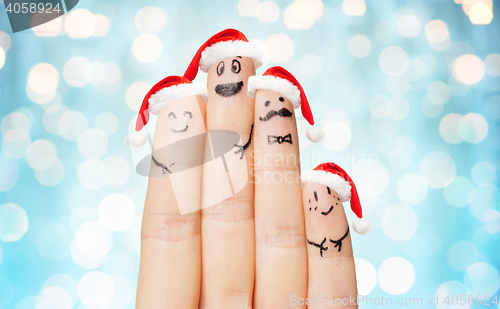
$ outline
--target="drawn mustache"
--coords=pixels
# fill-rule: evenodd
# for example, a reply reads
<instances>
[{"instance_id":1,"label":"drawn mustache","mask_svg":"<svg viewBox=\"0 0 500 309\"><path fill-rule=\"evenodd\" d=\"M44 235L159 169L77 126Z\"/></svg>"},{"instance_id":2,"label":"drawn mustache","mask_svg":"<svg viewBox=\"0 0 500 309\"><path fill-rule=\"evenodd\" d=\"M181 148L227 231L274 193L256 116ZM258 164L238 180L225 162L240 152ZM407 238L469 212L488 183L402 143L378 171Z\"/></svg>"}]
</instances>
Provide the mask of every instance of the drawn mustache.
<instances>
[{"instance_id":1,"label":"drawn mustache","mask_svg":"<svg viewBox=\"0 0 500 309\"><path fill-rule=\"evenodd\" d=\"M278 111L274 110L269 111L267 115L263 118L264 117L259 117L259 120L262 121L267 121L273 117L279 115L277 116L284 117L290 117L294 114L292 112L285 108L283 108L279 110Z\"/></svg>"},{"instance_id":2,"label":"drawn mustache","mask_svg":"<svg viewBox=\"0 0 500 309\"><path fill-rule=\"evenodd\" d=\"M227 97L232 96L240 92L243 86L243 81L239 81L241 82L232 83L220 84L216 85L215 90L215 92L219 95L223 97Z\"/></svg>"}]
</instances>

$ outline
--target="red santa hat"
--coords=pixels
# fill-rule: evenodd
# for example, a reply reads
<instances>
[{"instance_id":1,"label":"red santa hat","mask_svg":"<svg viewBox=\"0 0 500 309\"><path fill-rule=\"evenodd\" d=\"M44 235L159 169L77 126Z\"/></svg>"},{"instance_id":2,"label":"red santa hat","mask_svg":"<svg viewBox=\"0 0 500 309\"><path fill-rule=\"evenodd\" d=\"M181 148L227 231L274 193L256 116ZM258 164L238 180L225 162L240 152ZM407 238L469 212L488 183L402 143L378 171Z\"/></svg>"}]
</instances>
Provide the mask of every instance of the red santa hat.
<instances>
[{"instance_id":1,"label":"red santa hat","mask_svg":"<svg viewBox=\"0 0 500 309\"><path fill-rule=\"evenodd\" d=\"M248 84L248 90L250 97L254 98L256 91L260 89L271 90L281 94L291 101L294 108L295 109L301 108L302 114L311 126L306 131L307 138L315 143L322 141L324 138L324 133L322 129L314 125L313 115L305 93L302 87L292 74L280 66L268 68L262 76L250 76Z\"/></svg>"},{"instance_id":2,"label":"red santa hat","mask_svg":"<svg viewBox=\"0 0 500 309\"><path fill-rule=\"evenodd\" d=\"M262 64L264 50L261 45L249 42L245 35L241 32L235 29L226 29L216 34L209 39L199 48L184 74L184 77L192 81L196 77L199 67L203 72L207 72L212 65L217 62L226 58L235 56L248 57L252 59L257 70Z\"/></svg>"},{"instance_id":3,"label":"red santa hat","mask_svg":"<svg viewBox=\"0 0 500 309\"><path fill-rule=\"evenodd\" d=\"M202 83L193 83L189 80L180 76L168 76L153 86L149 91L144 98L137 117L135 132L128 134L125 138L124 143L132 147L138 147L144 144L146 140L146 134L139 131L148 123L149 119L150 113L157 115L160 112L161 108L170 102L183 97L191 95L199 95L206 101L208 97L206 86Z\"/></svg>"},{"instance_id":4,"label":"red santa hat","mask_svg":"<svg viewBox=\"0 0 500 309\"><path fill-rule=\"evenodd\" d=\"M302 185L308 182L318 183L329 187L338 193L342 202L346 202L350 200L351 210L355 213L358 218L354 221L353 226L355 232L362 235L370 233L372 230L372 226L369 221L362 219L362 210L357 191L353 181L347 173L336 164L327 162L319 165L314 170L303 172L301 176Z\"/></svg>"}]
</instances>

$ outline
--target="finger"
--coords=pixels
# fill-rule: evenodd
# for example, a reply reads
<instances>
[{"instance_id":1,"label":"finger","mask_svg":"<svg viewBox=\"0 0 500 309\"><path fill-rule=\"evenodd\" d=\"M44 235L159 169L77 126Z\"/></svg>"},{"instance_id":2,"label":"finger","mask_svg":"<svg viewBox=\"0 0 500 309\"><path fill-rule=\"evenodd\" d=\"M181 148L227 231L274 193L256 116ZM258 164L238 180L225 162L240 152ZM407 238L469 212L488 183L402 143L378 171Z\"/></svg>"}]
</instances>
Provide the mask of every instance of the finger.
<instances>
[{"instance_id":1,"label":"finger","mask_svg":"<svg viewBox=\"0 0 500 309\"><path fill-rule=\"evenodd\" d=\"M255 68L252 59L245 57L235 57L225 59L211 66L207 73L207 84L209 95L207 106L207 127L210 133L211 152L221 142L228 142L215 138L215 130L236 131L241 137L241 147L245 144L244 156L234 148L223 155L203 165L202 198L204 206L213 205L202 210L202 282L200 308L251 308L254 282L254 232L253 209L253 185L250 179L249 170L253 160L248 154L251 150L250 136L253 119L253 100L248 96L247 89L248 77L255 74ZM238 62L238 70L231 70L232 64ZM230 85L239 85L243 81L243 86L239 88ZM224 65L226 70L216 70ZM206 157L213 154L205 153Z\"/></svg>"},{"instance_id":2,"label":"finger","mask_svg":"<svg viewBox=\"0 0 500 309\"><path fill-rule=\"evenodd\" d=\"M154 137L151 169L143 217L141 239L141 255L136 308L198 308L200 291L201 265L200 211L180 215L183 209L200 209L201 168L198 163L202 160L200 153L204 144L197 139L192 143L194 137L205 131L204 121L205 111L205 104L200 97L188 96L166 104L160 111ZM189 169L189 173L185 174L179 169ZM189 129L184 132L178 128L185 128L186 124ZM198 158L188 155L193 153L198 153ZM188 144L179 144L187 140ZM192 150L198 147L198 152ZM168 146L175 145L175 149ZM187 195L190 199L186 200Z\"/></svg>"},{"instance_id":3,"label":"finger","mask_svg":"<svg viewBox=\"0 0 500 309\"><path fill-rule=\"evenodd\" d=\"M304 222L301 195L299 149L295 113L289 99L277 92L269 90L257 90L255 96L254 139L255 215L256 247L256 277L254 301L255 308L284 308L290 306L291 298L296 297L305 298L307 289L307 254ZM266 115L275 115L270 117Z\"/></svg>"},{"instance_id":4,"label":"finger","mask_svg":"<svg viewBox=\"0 0 500 309\"><path fill-rule=\"evenodd\" d=\"M356 299L357 291L353 252L351 242L351 234L343 206L339 195L334 189L315 182L309 182L304 185L303 192L303 201L306 227L308 259L308 293L307 298L313 303L307 308L358 308L351 299ZM313 301L317 299L322 301Z\"/></svg>"}]
</instances>

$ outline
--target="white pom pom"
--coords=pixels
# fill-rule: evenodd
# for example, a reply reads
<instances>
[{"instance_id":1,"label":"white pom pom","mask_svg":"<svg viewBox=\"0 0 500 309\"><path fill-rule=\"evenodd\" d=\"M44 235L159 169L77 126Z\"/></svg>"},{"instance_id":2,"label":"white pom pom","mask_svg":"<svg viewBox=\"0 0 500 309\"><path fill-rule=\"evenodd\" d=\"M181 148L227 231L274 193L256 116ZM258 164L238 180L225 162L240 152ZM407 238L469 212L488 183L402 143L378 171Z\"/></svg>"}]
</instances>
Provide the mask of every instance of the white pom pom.
<instances>
[{"instance_id":1,"label":"white pom pom","mask_svg":"<svg viewBox=\"0 0 500 309\"><path fill-rule=\"evenodd\" d=\"M373 229L373 228L370 222L366 220L362 219L356 219L353 224L353 228L355 232L361 235L365 235L370 233Z\"/></svg>"},{"instance_id":2,"label":"white pom pom","mask_svg":"<svg viewBox=\"0 0 500 309\"><path fill-rule=\"evenodd\" d=\"M324 132L320 127L316 126L311 126L313 127L309 127L306 131L306 134L308 138L311 142L316 143L323 141L325 137L325 133Z\"/></svg>"},{"instance_id":3,"label":"white pom pom","mask_svg":"<svg viewBox=\"0 0 500 309\"><path fill-rule=\"evenodd\" d=\"M130 147L139 147L143 145L146 142L147 138L146 134L142 132L134 132L125 136L124 140L124 144Z\"/></svg>"}]
</instances>

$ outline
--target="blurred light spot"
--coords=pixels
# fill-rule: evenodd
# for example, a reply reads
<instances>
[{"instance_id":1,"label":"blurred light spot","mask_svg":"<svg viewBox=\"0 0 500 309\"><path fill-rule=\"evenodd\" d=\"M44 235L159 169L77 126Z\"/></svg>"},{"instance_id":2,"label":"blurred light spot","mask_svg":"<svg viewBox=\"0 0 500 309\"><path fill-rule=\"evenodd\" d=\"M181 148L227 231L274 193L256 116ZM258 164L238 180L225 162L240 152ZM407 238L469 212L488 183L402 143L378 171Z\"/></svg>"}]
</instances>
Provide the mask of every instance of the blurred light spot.
<instances>
[{"instance_id":1,"label":"blurred light spot","mask_svg":"<svg viewBox=\"0 0 500 309\"><path fill-rule=\"evenodd\" d=\"M425 76L430 76L434 74L437 68L437 62L435 58L435 57L430 54L426 53L418 55L417 58L417 59L423 62L426 66L426 71L424 75Z\"/></svg>"},{"instance_id":2,"label":"blurred light spot","mask_svg":"<svg viewBox=\"0 0 500 309\"><path fill-rule=\"evenodd\" d=\"M90 308L104 308L108 306L111 302L115 295L115 290L114 286L113 281L109 276L99 271L94 271L86 274L81 278L78 284L78 294L80 299L83 304Z\"/></svg>"},{"instance_id":3,"label":"blurred light spot","mask_svg":"<svg viewBox=\"0 0 500 309\"><path fill-rule=\"evenodd\" d=\"M260 3L259 4L256 9L256 15L257 19L261 22L270 23L276 22L279 18L280 14L279 6L275 3L272 1L264 1Z\"/></svg>"},{"instance_id":4,"label":"blurred light spot","mask_svg":"<svg viewBox=\"0 0 500 309\"><path fill-rule=\"evenodd\" d=\"M27 213L23 208L18 205L14 203L7 203L0 206L0 241L7 242L14 242L20 240L24 235L28 229L29 224L28 219Z\"/></svg>"},{"instance_id":5,"label":"blurred light spot","mask_svg":"<svg viewBox=\"0 0 500 309\"><path fill-rule=\"evenodd\" d=\"M292 40L285 34L275 33L267 38L265 44L265 52L268 54L269 60L278 63L283 63L289 60L293 56L294 48L294 44Z\"/></svg>"},{"instance_id":6,"label":"blurred light spot","mask_svg":"<svg viewBox=\"0 0 500 309\"><path fill-rule=\"evenodd\" d=\"M390 294L395 295L403 294L410 290L413 285L415 281L415 270L412 264L405 259L401 257L394 257L386 259L382 262L378 269L377 276L378 274L378 282L381 288L385 291Z\"/></svg>"},{"instance_id":7,"label":"blurred light spot","mask_svg":"<svg viewBox=\"0 0 500 309\"><path fill-rule=\"evenodd\" d=\"M466 177L460 176L456 176L453 180L448 186L443 189L443 195L448 204L455 207L464 207L468 205L469 197L474 188L473 183Z\"/></svg>"},{"instance_id":8,"label":"blurred light spot","mask_svg":"<svg viewBox=\"0 0 500 309\"><path fill-rule=\"evenodd\" d=\"M70 228L72 232L76 234L76 233L82 224L88 221L90 221L97 218L97 214L95 210L91 208L87 207L81 207L74 210L69 217L68 222Z\"/></svg>"},{"instance_id":9,"label":"blurred light spot","mask_svg":"<svg viewBox=\"0 0 500 309\"><path fill-rule=\"evenodd\" d=\"M449 143L456 144L461 143L463 140L458 131L458 126L463 116L455 113L451 113L442 118L439 128L439 131L442 137L445 141Z\"/></svg>"},{"instance_id":10,"label":"blurred light spot","mask_svg":"<svg viewBox=\"0 0 500 309\"><path fill-rule=\"evenodd\" d=\"M107 35L110 31L111 23L110 21L105 15L99 14L94 15L94 16L96 24L94 32L93 31L92 36L98 37L102 37Z\"/></svg>"},{"instance_id":11,"label":"blurred light spot","mask_svg":"<svg viewBox=\"0 0 500 309\"><path fill-rule=\"evenodd\" d=\"M0 46L5 53L10 49L11 43L11 39L8 33L4 32L5 31L0 31Z\"/></svg>"},{"instance_id":12,"label":"blurred light spot","mask_svg":"<svg viewBox=\"0 0 500 309\"><path fill-rule=\"evenodd\" d=\"M137 217L131 227L121 232L122 240L123 243L126 248L133 253L139 255L141 250L141 235L142 217Z\"/></svg>"},{"instance_id":13,"label":"blurred light spot","mask_svg":"<svg viewBox=\"0 0 500 309\"><path fill-rule=\"evenodd\" d=\"M496 268L490 264L486 262L481 262L471 265L466 271L464 277L464 282L465 286L469 289L472 295L488 295L493 297L497 291L500 286L500 277L498 272Z\"/></svg>"},{"instance_id":14,"label":"blurred light spot","mask_svg":"<svg viewBox=\"0 0 500 309\"><path fill-rule=\"evenodd\" d=\"M434 298L437 297L439 301L436 307L438 309L467 309L471 307L466 301L466 305L459 305L457 300L455 307L452 301L454 299L459 300L461 295L464 299L465 298L469 297L470 293L468 289L460 282L456 281L450 281L441 285L437 290ZM450 300L449 304L444 302L445 298L446 299Z\"/></svg>"},{"instance_id":15,"label":"blurred light spot","mask_svg":"<svg viewBox=\"0 0 500 309\"><path fill-rule=\"evenodd\" d=\"M89 60L83 57L74 57L69 60L65 63L63 74L65 79L68 84L74 87L82 87L88 84L92 79L94 72L93 66Z\"/></svg>"},{"instance_id":16,"label":"blurred light spot","mask_svg":"<svg viewBox=\"0 0 500 309\"><path fill-rule=\"evenodd\" d=\"M464 84L471 85L476 84L483 79L485 71L485 66L481 59L475 55L470 54L466 54L461 56L454 61L452 65L452 69L453 77L459 82Z\"/></svg>"},{"instance_id":17,"label":"blurred light spot","mask_svg":"<svg viewBox=\"0 0 500 309\"><path fill-rule=\"evenodd\" d=\"M135 20L135 25L138 30L142 33L157 33L165 27L168 22L168 13L163 9L158 7L146 6L141 9L136 15Z\"/></svg>"},{"instance_id":18,"label":"blurred light spot","mask_svg":"<svg viewBox=\"0 0 500 309\"><path fill-rule=\"evenodd\" d=\"M385 44L391 44L397 37L397 32L395 28L396 28L393 24L386 21L381 21L383 22L378 23L375 28L375 37L380 43Z\"/></svg>"},{"instance_id":19,"label":"blurred light spot","mask_svg":"<svg viewBox=\"0 0 500 309\"><path fill-rule=\"evenodd\" d=\"M472 264L478 261L478 253L476 248L472 242L461 240L452 245L449 249L447 254L448 260L452 267L460 271L465 271Z\"/></svg>"},{"instance_id":20,"label":"blurred light spot","mask_svg":"<svg viewBox=\"0 0 500 309\"><path fill-rule=\"evenodd\" d=\"M355 258L356 279L358 290L358 295L368 295L373 289L377 283L377 276L375 267L371 263L364 259L357 258L356 260Z\"/></svg>"},{"instance_id":21,"label":"blurred light spot","mask_svg":"<svg viewBox=\"0 0 500 309\"><path fill-rule=\"evenodd\" d=\"M300 69L302 73L303 74L308 77L312 77L316 76L321 72L322 68L322 64L321 60L317 55L313 54L306 54L301 58L299 63Z\"/></svg>"},{"instance_id":22,"label":"blurred light spot","mask_svg":"<svg viewBox=\"0 0 500 309\"><path fill-rule=\"evenodd\" d=\"M320 18L323 14L323 4L321 0L295 0L285 9L284 16L284 21L286 26L290 29L308 29L312 27L315 20Z\"/></svg>"},{"instance_id":23,"label":"blurred light spot","mask_svg":"<svg viewBox=\"0 0 500 309\"><path fill-rule=\"evenodd\" d=\"M361 58L365 57L370 53L371 49L371 43L369 39L365 36L363 35L355 35L350 39L348 47L349 47L349 51L353 56L357 58Z\"/></svg>"},{"instance_id":24,"label":"blurred light spot","mask_svg":"<svg viewBox=\"0 0 500 309\"><path fill-rule=\"evenodd\" d=\"M59 158L55 158L55 160L52 165L46 169L36 169L35 172L36 179L40 182L39 183L45 186L54 186L60 183L64 176L65 170L65 166ZM40 161L42 166L46 166L52 162L53 158L46 157ZM44 162L51 162L47 164Z\"/></svg>"},{"instance_id":25,"label":"blurred light spot","mask_svg":"<svg viewBox=\"0 0 500 309\"><path fill-rule=\"evenodd\" d=\"M31 126L32 125L30 120L24 113L18 112L13 112L4 117L1 124L1 132L4 136L5 135L10 131L13 129L19 129L24 131L29 134Z\"/></svg>"},{"instance_id":26,"label":"blurred light spot","mask_svg":"<svg viewBox=\"0 0 500 309\"><path fill-rule=\"evenodd\" d=\"M126 92L125 99L128 106L131 110L135 111L139 111L139 109L146 94L147 94L151 87L150 85L144 82L136 82L129 86Z\"/></svg>"},{"instance_id":27,"label":"blurred light spot","mask_svg":"<svg viewBox=\"0 0 500 309\"><path fill-rule=\"evenodd\" d=\"M104 196L103 190L90 189L86 188L78 183L73 186L69 192L68 197L69 207L71 210L75 210L81 207L88 207L91 205L97 206Z\"/></svg>"},{"instance_id":28,"label":"blurred light spot","mask_svg":"<svg viewBox=\"0 0 500 309\"><path fill-rule=\"evenodd\" d=\"M386 83L386 87L389 92L390 93L395 96L402 96L406 94L410 87L410 84L408 78L404 75L400 75L402 76L389 76L387 79Z\"/></svg>"},{"instance_id":29,"label":"blurred light spot","mask_svg":"<svg viewBox=\"0 0 500 309\"><path fill-rule=\"evenodd\" d=\"M496 213L497 219L495 219L486 223L485 225L486 231L490 234L496 234L500 232L500 213L498 212ZM494 212L497 210L491 210Z\"/></svg>"},{"instance_id":30,"label":"blurred light spot","mask_svg":"<svg viewBox=\"0 0 500 309\"><path fill-rule=\"evenodd\" d=\"M98 221L90 221L83 224L79 229L73 241L73 242L81 253L86 257L93 259L101 258L106 257L109 251L113 245L113 237L111 232L107 229Z\"/></svg>"},{"instance_id":31,"label":"blurred light spot","mask_svg":"<svg viewBox=\"0 0 500 309\"><path fill-rule=\"evenodd\" d=\"M332 151L339 151L343 150L349 146L351 142L352 133L350 127L345 124L346 123L335 121L328 122L323 128L325 135L326 136L322 144L328 149Z\"/></svg>"},{"instance_id":32,"label":"blurred light spot","mask_svg":"<svg viewBox=\"0 0 500 309\"><path fill-rule=\"evenodd\" d=\"M443 105L437 105L433 102L439 102L439 98L434 98L430 96L426 96L422 99L421 104L421 109L424 114L425 115L430 118L434 118L437 117L442 113L443 109Z\"/></svg>"},{"instance_id":33,"label":"blurred light spot","mask_svg":"<svg viewBox=\"0 0 500 309\"><path fill-rule=\"evenodd\" d=\"M81 154L86 158L98 158L102 156L107 152L108 146L108 139L102 131L98 129L88 129L81 134L78 140L78 149Z\"/></svg>"},{"instance_id":34,"label":"blurred light spot","mask_svg":"<svg viewBox=\"0 0 500 309\"><path fill-rule=\"evenodd\" d=\"M434 151L426 154L421 161L419 167L420 173L423 177L429 186L433 188L442 188L448 186L456 175L456 167L454 159L448 154L442 151Z\"/></svg>"},{"instance_id":35,"label":"blurred light spot","mask_svg":"<svg viewBox=\"0 0 500 309\"><path fill-rule=\"evenodd\" d=\"M434 43L442 43L446 41L446 40L449 36L448 28L446 24L442 21L440 20L432 20L426 25L425 30L426 36L429 42Z\"/></svg>"},{"instance_id":36,"label":"blurred light spot","mask_svg":"<svg viewBox=\"0 0 500 309\"><path fill-rule=\"evenodd\" d=\"M36 307L38 303L42 305L42 308L46 308L46 305L41 302L43 301L40 297L36 296L29 296L20 300L15 308L16 309L32 309L34 308L39 309Z\"/></svg>"},{"instance_id":37,"label":"blurred light spot","mask_svg":"<svg viewBox=\"0 0 500 309\"><path fill-rule=\"evenodd\" d=\"M72 38L87 38L91 36L94 32L96 27L96 19L93 14L89 11L85 9L75 9L70 12L67 16L65 20L65 29L68 35Z\"/></svg>"},{"instance_id":38,"label":"blurred light spot","mask_svg":"<svg viewBox=\"0 0 500 309\"><path fill-rule=\"evenodd\" d=\"M2 69L5 63L5 53L2 47L0 45L0 69Z\"/></svg>"},{"instance_id":39,"label":"blurred light spot","mask_svg":"<svg viewBox=\"0 0 500 309\"><path fill-rule=\"evenodd\" d=\"M0 172L2 176L0 179L0 192L5 192L11 190L17 182L19 177L19 171L18 166L15 160L11 159L4 155L0 153ZM0 230L1 232L1 227Z\"/></svg>"},{"instance_id":40,"label":"blurred light spot","mask_svg":"<svg viewBox=\"0 0 500 309\"><path fill-rule=\"evenodd\" d=\"M31 140L28 134L24 131L20 129L13 129L5 134L1 144L4 154L9 157L13 159L19 159L24 157L27 153L28 148L31 143Z\"/></svg>"},{"instance_id":41,"label":"blurred light spot","mask_svg":"<svg viewBox=\"0 0 500 309\"><path fill-rule=\"evenodd\" d=\"M107 196L103 199L99 205L98 210L99 219L103 225L107 228L112 231L119 231L124 230L130 226L133 222L135 218L135 207L133 202L130 198L123 194L113 194Z\"/></svg>"},{"instance_id":42,"label":"blurred light spot","mask_svg":"<svg viewBox=\"0 0 500 309\"><path fill-rule=\"evenodd\" d=\"M112 156L107 158L103 161L105 165L107 170L107 174L106 185L113 187L119 187L126 183L129 179L130 175L130 168L128 162L123 158L119 156Z\"/></svg>"},{"instance_id":43,"label":"blurred light spot","mask_svg":"<svg viewBox=\"0 0 500 309\"><path fill-rule=\"evenodd\" d=\"M496 178L496 169L492 163L485 161L481 161L476 163L475 163L471 170L471 177L475 184L479 185L484 184L494 184L494 182Z\"/></svg>"},{"instance_id":44,"label":"blurred light spot","mask_svg":"<svg viewBox=\"0 0 500 309\"><path fill-rule=\"evenodd\" d=\"M396 120L401 120L407 117L409 110L410 109L409 104L404 98L400 97L393 97L388 101L387 106L387 114L392 118Z\"/></svg>"},{"instance_id":45,"label":"blurred light spot","mask_svg":"<svg viewBox=\"0 0 500 309\"><path fill-rule=\"evenodd\" d=\"M448 102L448 101L450 97L450 92L447 84L443 82L439 81L436 81L429 85L427 89L427 93L429 97L433 102L436 105L442 105Z\"/></svg>"},{"instance_id":46,"label":"blurred light spot","mask_svg":"<svg viewBox=\"0 0 500 309\"><path fill-rule=\"evenodd\" d=\"M401 124L400 121L386 115L386 116L382 117L372 116L370 119L370 124L375 133L376 133L383 136L390 136L396 133L399 129ZM386 107L386 111L387 113L387 109Z\"/></svg>"},{"instance_id":47,"label":"blurred light spot","mask_svg":"<svg viewBox=\"0 0 500 309\"><path fill-rule=\"evenodd\" d=\"M394 46L390 46L383 50L380 56L379 60L379 64L383 72L391 76L398 76L406 72L409 66L409 58L406 52L402 48Z\"/></svg>"},{"instance_id":48,"label":"blurred light spot","mask_svg":"<svg viewBox=\"0 0 500 309\"><path fill-rule=\"evenodd\" d=\"M336 121L345 123L346 125L350 127L351 125L351 120L348 115L347 113L342 110L331 110L325 113L324 113L322 118L321 119L321 124L324 125L332 121Z\"/></svg>"},{"instance_id":49,"label":"blurred light spot","mask_svg":"<svg viewBox=\"0 0 500 309\"><path fill-rule=\"evenodd\" d=\"M459 133L463 140L470 143L478 143L485 139L488 133L488 124L482 115L473 113L469 113L462 118L459 123L458 128Z\"/></svg>"},{"instance_id":50,"label":"blurred light spot","mask_svg":"<svg viewBox=\"0 0 500 309\"><path fill-rule=\"evenodd\" d=\"M485 58L484 62L486 70L486 73L494 77L500 76L500 54L490 54Z\"/></svg>"},{"instance_id":51,"label":"blurred light spot","mask_svg":"<svg viewBox=\"0 0 500 309\"><path fill-rule=\"evenodd\" d=\"M409 14L400 17L397 24L398 30L401 35L405 37L415 37L419 34L421 26L419 20L416 16Z\"/></svg>"},{"instance_id":52,"label":"blurred light spot","mask_svg":"<svg viewBox=\"0 0 500 309\"><path fill-rule=\"evenodd\" d=\"M59 17L39 25L31 28L36 36L43 37L51 37L56 36L61 34L61 32L63 24L63 18ZM36 20L38 14L35 14L33 20ZM41 14L40 17L42 16Z\"/></svg>"},{"instance_id":53,"label":"blurred light spot","mask_svg":"<svg viewBox=\"0 0 500 309\"><path fill-rule=\"evenodd\" d=\"M77 284L76 280L69 275L64 273L59 273L61 274L56 274L49 277L44 283L43 288L46 289L52 287L59 287L64 289L70 296L74 305L78 301L77 288Z\"/></svg>"},{"instance_id":54,"label":"blurred light spot","mask_svg":"<svg viewBox=\"0 0 500 309\"><path fill-rule=\"evenodd\" d=\"M405 74L408 78L409 81L415 82L421 80L425 75L427 70L426 66L420 59L416 58L411 58L413 59L410 59L409 67Z\"/></svg>"},{"instance_id":55,"label":"blurred light spot","mask_svg":"<svg viewBox=\"0 0 500 309\"><path fill-rule=\"evenodd\" d=\"M101 161L97 159L89 159L80 164L78 171L78 178L80 182L85 188L92 189L97 189L101 187L106 183L107 177L107 172L106 165Z\"/></svg>"},{"instance_id":56,"label":"blurred light spot","mask_svg":"<svg viewBox=\"0 0 500 309\"><path fill-rule=\"evenodd\" d=\"M37 309L45 308L58 309L69 309L73 308L73 302L72 298L67 291L60 287L49 287L44 289L43 289L38 298L36 304Z\"/></svg>"},{"instance_id":57,"label":"blurred light spot","mask_svg":"<svg viewBox=\"0 0 500 309\"><path fill-rule=\"evenodd\" d=\"M356 165L351 173L351 177L356 180L356 185L358 192L361 196L372 197L378 196L385 190L389 183L389 176L385 167L381 163L378 162L365 165Z\"/></svg>"},{"instance_id":58,"label":"blurred light spot","mask_svg":"<svg viewBox=\"0 0 500 309\"><path fill-rule=\"evenodd\" d=\"M98 115L94 121L94 124L96 128L100 130L105 134L108 136L113 135L118 129L119 125L119 121L117 117L113 113L107 112L103 112Z\"/></svg>"},{"instance_id":59,"label":"blurred light spot","mask_svg":"<svg viewBox=\"0 0 500 309\"><path fill-rule=\"evenodd\" d=\"M424 254L427 250L427 243L425 239L425 238L418 234L415 234L413 237L403 243L403 249L405 253L409 256L414 258L418 258L424 255Z\"/></svg>"},{"instance_id":60,"label":"blurred light spot","mask_svg":"<svg viewBox=\"0 0 500 309\"><path fill-rule=\"evenodd\" d=\"M238 11L241 16L246 17L255 17L256 15L256 11L259 4L259 0L240 0L238 4Z\"/></svg>"},{"instance_id":61,"label":"blurred light spot","mask_svg":"<svg viewBox=\"0 0 500 309\"><path fill-rule=\"evenodd\" d=\"M468 13L470 21L474 24L483 25L489 24L492 21L493 17L493 13L491 7L483 3L475 3L470 9Z\"/></svg>"},{"instance_id":62,"label":"blurred light spot","mask_svg":"<svg viewBox=\"0 0 500 309\"><path fill-rule=\"evenodd\" d=\"M457 82L453 76L450 76L449 80L448 81L448 87L451 93L452 93L457 96L462 96L466 94L470 89L470 86Z\"/></svg>"},{"instance_id":63,"label":"blurred light spot","mask_svg":"<svg viewBox=\"0 0 500 309\"><path fill-rule=\"evenodd\" d=\"M375 95L370 99L369 103L369 106L371 114L376 117L381 118L386 117L387 115L387 104L389 100L388 96L382 95Z\"/></svg>"},{"instance_id":64,"label":"blurred light spot","mask_svg":"<svg viewBox=\"0 0 500 309\"><path fill-rule=\"evenodd\" d=\"M156 35L148 33L144 33L136 37L133 42L132 48L132 52L134 56L138 61L146 63L150 63L156 60L160 57L162 50L162 43L160 39Z\"/></svg>"},{"instance_id":65,"label":"blurred light spot","mask_svg":"<svg viewBox=\"0 0 500 309\"><path fill-rule=\"evenodd\" d=\"M59 135L59 131L58 126L60 117L70 110L67 107L63 105L57 104L58 105L53 105L48 108L45 112L43 118L43 124L45 128L48 132L52 134Z\"/></svg>"},{"instance_id":66,"label":"blurred light spot","mask_svg":"<svg viewBox=\"0 0 500 309\"><path fill-rule=\"evenodd\" d=\"M50 93L46 94L41 94L34 91L33 91L29 85L27 85L26 88L26 93L31 101L38 104L41 104L42 110L44 107L42 105L52 101L56 96L58 94L56 90Z\"/></svg>"},{"instance_id":67,"label":"blurred light spot","mask_svg":"<svg viewBox=\"0 0 500 309\"><path fill-rule=\"evenodd\" d=\"M405 241L409 239L414 235L418 228L418 217L415 211L410 207L406 205L402 204L397 204L389 207L385 210L381 220L384 233L390 238L395 241Z\"/></svg>"},{"instance_id":68,"label":"blurred light spot","mask_svg":"<svg viewBox=\"0 0 500 309\"><path fill-rule=\"evenodd\" d=\"M410 205L416 205L422 202L426 198L428 189L426 184L423 178L419 174L407 174L400 179L397 184L397 195L400 200L404 203Z\"/></svg>"},{"instance_id":69,"label":"blurred light spot","mask_svg":"<svg viewBox=\"0 0 500 309\"><path fill-rule=\"evenodd\" d=\"M492 223L493 227L498 224L499 218L498 219L499 213L495 210L490 210L489 213L492 214L492 218L488 218L489 221L484 225L482 225L477 229L472 238L472 241L476 248L477 248L480 259L487 262L496 263L500 260L500 256L498 253L498 249L500 246L500 235L492 235L487 227Z\"/></svg>"},{"instance_id":70,"label":"blurred light spot","mask_svg":"<svg viewBox=\"0 0 500 309\"><path fill-rule=\"evenodd\" d=\"M11 280L6 276L1 273L0 274L0 287L2 287L2 289L0 289L0 307L1 309L8 308L10 307L7 307L12 300L14 296L14 286Z\"/></svg>"},{"instance_id":71,"label":"blurred light spot","mask_svg":"<svg viewBox=\"0 0 500 309\"><path fill-rule=\"evenodd\" d=\"M86 118L83 113L75 111L68 111L59 118L58 127L59 134L65 139L69 141L77 141L79 137L88 127L88 122Z\"/></svg>"},{"instance_id":72,"label":"blurred light spot","mask_svg":"<svg viewBox=\"0 0 500 309\"><path fill-rule=\"evenodd\" d=\"M36 140L29 146L27 156L27 160L30 165L33 169L42 171L47 169L54 165L57 160L57 150L55 146L51 142L47 140Z\"/></svg>"},{"instance_id":73,"label":"blurred light spot","mask_svg":"<svg viewBox=\"0 0 500 309\"><path fill-rule=\"evenodd\" d=\"M111 303L114 309L122 309L126 308L133 298L135 292L129 280L123 276L118 274L111 274L108 276L112 279L114 288L114 296Z\"/></svg>"},{"instance_id":74,"label":"blurred light spot","mask_svg":"<svg viewBox=\"0 0 500 309\"><path fill-rule=\"evenodd\" d=\"M494 7L493 6L492 0L459 0L461 1L456 3L462 3L462 7L465 14L468 15L470 14L470 11L472 7L476 4L482 3L486 5L490 10Z\"/></svg>"},{"instance_id":75,"label":"blurred light spot","mask_svg":"<svg viewBox=\"0 0 500 309\"><path fill-rule=\"evenodd\" d=\"M39 94L48 94L53 92L56 90L59 80L59 74L55 67L50 64L46 63L40 63L33 67L30 71L28 79L28 85L30 89Z\"/></svg>"},{"instance_id":76,"label":"blurred light spot","mask_svg":"<svg viewBox=\"0 0 500 309\"><path fill-rule=\"evenodd\" d=\"M480 185L473 189L469 197L469 205L471 212L475 217L481 221L486 222L494 220L490 211L498 207L496 205L500 196L499 188L491 184L483 184L485 185Z\"/></svg>"},{"instance_id":77,"label":"blurred light spot","mask_svg":"<svg viewBox=\"0 0 500 309\"><path fill-rule=\"evenodd\" d=\"M408 167L412 160L415 153L417 149L416 142L409 136L401 136L396 139L394 143L390 149L388 156L390 164L395 168L402 169Z\"/></svg>"},{"instance_id":78,"label":"blurred light spot","mask_svg":"<svg viewBox=\"0 0 500 309\"><path fill-rule=\"evenodd\" d=\"M123 252L116 252L109 254L106 260L102 266L102 269L107 273L116 273L128 278L132 278L134 274L137 265L133 262L131 258L127 253Z\"/></svg>"},{"instance_id":79,"label":"blurred light spot","mask_svg":"<svg viewBox=\"0 0 500 309\"><path fill-rule=\"evenodd\" d=\"M365 14L366 8L365 2L362 0L344 0L343 5L343 10L346 15L351 16L361 16Z\"/></svg>"}]
</instances>

